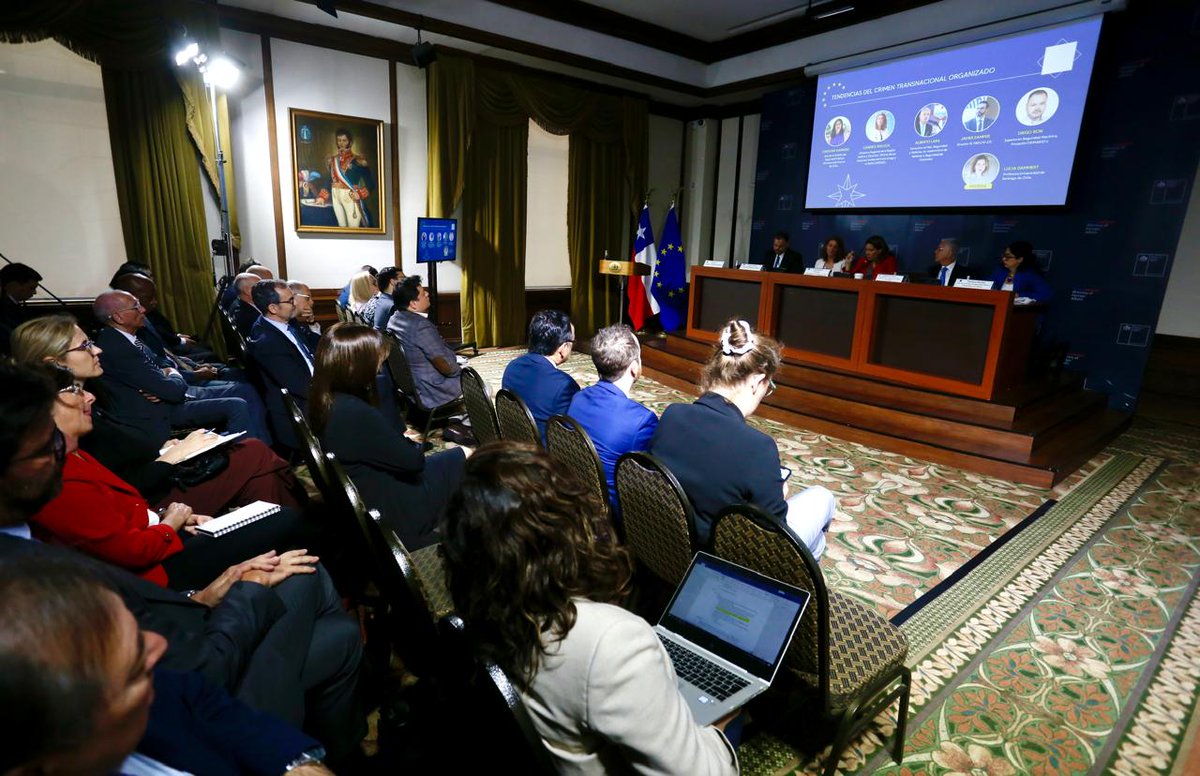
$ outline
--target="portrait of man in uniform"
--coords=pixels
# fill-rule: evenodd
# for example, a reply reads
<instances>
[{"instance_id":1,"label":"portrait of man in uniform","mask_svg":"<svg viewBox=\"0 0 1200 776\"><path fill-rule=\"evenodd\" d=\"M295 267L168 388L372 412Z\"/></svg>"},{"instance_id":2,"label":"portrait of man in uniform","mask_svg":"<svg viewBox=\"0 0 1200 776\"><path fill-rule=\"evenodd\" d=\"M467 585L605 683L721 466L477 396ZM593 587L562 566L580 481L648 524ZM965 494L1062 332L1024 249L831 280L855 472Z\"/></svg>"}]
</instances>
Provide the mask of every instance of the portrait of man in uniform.
<instances>
[{"instance_id":1,"label":"portrait of man in uniform","mask_svg":"<svg viewBox=\"0 0 1200 776\"><path fill-rule=\"evenodd\" d=\"M360 234L377 234L386 232L382 168L383 121L307 111L294 108L290 110L293 142L293 179L297 181L295 211L297 231L338 232Z\"/></svg>"}]
</instances>

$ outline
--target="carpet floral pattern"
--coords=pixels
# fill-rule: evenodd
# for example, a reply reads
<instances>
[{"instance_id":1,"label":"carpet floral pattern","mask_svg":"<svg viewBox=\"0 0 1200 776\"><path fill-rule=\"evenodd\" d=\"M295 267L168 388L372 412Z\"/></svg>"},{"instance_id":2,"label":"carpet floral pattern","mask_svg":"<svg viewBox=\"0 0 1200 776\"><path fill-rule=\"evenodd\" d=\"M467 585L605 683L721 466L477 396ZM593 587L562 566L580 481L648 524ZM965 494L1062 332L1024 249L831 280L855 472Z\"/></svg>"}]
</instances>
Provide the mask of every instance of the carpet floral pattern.
<instances>
[{"instance_id":1,"label":"carpet floral pattern","mask_svg":"<svg viewBox=\"0 0 1200 776\"><path fill-rule=\"evenodd\" d=\"M1037 489L893 454L753 417L750 422L776 439L785 465L792 467L799 483L825 485L840 503L822 568L830 587L892 617L1052 498L1053 506L901 626L910 640L913 693L904 761L896 766L883 747L893 728L886 714L842 756L842 772L881 774L961 774L1168 773L1178 769L1194 731L1200 668L1200 489L1200 433L1139 424L1053 490ZM803 753L765 732L743 743L740 755L745 773L819 773L823 756ZM694 398L646 379L637 385L635 398L659 413L670 403ZM473 364L496 389L505 363L519 351L496 351L473 360ZM565 367L583 386L597 380L589 358L575 354Z\"/></svg>"}]
</instances>

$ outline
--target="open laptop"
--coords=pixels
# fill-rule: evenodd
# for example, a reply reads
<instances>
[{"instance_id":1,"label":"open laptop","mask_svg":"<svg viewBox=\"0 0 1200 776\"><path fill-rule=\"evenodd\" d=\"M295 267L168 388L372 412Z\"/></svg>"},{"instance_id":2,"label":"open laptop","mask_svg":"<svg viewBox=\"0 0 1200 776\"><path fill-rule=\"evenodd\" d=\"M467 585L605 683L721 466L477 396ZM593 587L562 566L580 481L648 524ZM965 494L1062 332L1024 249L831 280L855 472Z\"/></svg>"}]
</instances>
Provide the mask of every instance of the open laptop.
<instances>
[{"instance_id":1,"label":"open laptop","mask_svg":"<svg viewBox=\"0 0 1200 776\"><path fill-rule=\"evenodd\" d=\"M700 551L695 557L655 629L668 652L679 680L679 690L686 700L697 723L705 726L727 715L770 687L810 598L810 593Z\"/></svg>"}]
</instances>

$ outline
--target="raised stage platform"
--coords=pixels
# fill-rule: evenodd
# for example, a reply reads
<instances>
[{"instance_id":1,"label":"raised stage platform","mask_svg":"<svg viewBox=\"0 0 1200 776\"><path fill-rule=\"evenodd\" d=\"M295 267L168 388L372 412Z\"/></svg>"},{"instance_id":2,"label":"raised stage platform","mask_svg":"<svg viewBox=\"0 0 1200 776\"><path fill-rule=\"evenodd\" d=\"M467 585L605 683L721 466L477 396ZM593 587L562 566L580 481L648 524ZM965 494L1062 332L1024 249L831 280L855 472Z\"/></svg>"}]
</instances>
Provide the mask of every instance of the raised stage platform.
<instances>
[{"instance_id":1,"label":"raised stage platform","mask_svg":"<svg viewBox=\"0 0 1200 776\"><path fill-rule=\"evenodd\" d=\"M799 363L786 357L776 379L778 389L764 401L757 414L770 419L886 450L1039 487L1051 487L1080 466L1128 426L1132 415L1108 409L1105 395L1080 388L1079 380L1068 375L1023 384L988 401L892 383L884 380ZM712 343L677 335L642 338L642 360L648 376L676 388L696 395L700 369L711 353Z\"/></svg>"}]
</instances>

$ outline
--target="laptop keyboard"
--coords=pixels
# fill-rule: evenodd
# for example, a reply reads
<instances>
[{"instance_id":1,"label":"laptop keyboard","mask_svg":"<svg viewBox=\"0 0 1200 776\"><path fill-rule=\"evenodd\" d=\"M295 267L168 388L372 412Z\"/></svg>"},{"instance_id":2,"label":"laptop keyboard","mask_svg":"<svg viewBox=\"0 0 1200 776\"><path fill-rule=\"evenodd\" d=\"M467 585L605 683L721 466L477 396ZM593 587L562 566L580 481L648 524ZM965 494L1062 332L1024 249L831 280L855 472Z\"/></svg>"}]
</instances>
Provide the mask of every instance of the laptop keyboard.
<instances>
[{"instance_id":1,"label":"laptop keyboard","mask_svg":"<svg viewBox=\"0 0 1200 776\"><path fill-rule=\"evenodd\" d=\"M748 682L711 661L660 635L659 637L667 651L678 676L717 700L724 700L747 686Z\"/></svg>"}]
</instances>

